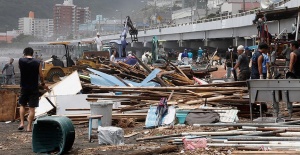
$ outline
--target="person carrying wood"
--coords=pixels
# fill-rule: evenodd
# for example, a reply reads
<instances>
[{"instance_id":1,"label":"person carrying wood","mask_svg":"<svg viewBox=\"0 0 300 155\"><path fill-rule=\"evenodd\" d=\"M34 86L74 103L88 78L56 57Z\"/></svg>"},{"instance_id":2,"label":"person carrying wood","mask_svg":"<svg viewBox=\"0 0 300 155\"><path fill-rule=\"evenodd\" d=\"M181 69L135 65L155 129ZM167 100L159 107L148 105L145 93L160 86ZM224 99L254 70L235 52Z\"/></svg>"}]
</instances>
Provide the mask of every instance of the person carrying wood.
<instances>
[{"instance_id":1,"label":"person carrying wood","mask_svg":"<svg viewBox=\"0 0 300 155\"><path fill-rule=\"evenodd\" d=\"M238 57L238 58L236 65L231 69L233 70L237 70L235 69L239 68L239 72L238 79L240 81L244 81L250 78L249 61L248 57L244 51L245 50L243 45L239 45L241 46L238 46L237 51L239 56Z\"/></svg>"}]
</instances>

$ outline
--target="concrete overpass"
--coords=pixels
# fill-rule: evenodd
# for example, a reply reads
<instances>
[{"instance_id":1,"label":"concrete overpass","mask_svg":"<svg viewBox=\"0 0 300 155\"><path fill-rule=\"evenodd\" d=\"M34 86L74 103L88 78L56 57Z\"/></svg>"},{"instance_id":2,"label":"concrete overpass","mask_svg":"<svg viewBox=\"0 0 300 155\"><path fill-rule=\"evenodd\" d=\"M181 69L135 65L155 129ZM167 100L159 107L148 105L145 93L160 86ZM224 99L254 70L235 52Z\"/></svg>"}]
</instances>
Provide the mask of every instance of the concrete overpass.
<instances>
[{"instance_id":1,"label":"concrete overpass","mask_svg":"<svg viewBox=\"0 0 300 155\"><path fill-rule=\"evenodd\" d=\"M200 46L210 46L214 47L227 48L229 44L236 46L240 44L247 45L253 45L255 39L254 37L257 33L256 25L252 23L255 17L256 10L249 11L233 15L195 21L193 22L181 24L165 26L140 30L138 36L139 42L135 43L132 43L131 47L151 47L152 37L157 36L159 40L168 40L164 43L164 47L169 48L184 47L197 48ZM271 34L278 34L284 29L286 29L288 33L292 31L292 23L295 23L296 18L290 18L281 20L268 23L268 29ZM274 8L285 8L283 7L291 8L300 6L300 0L284 0L280 2L273 5ZM112 34L110 35L102 36L103 40L107 41L120 38L120 34ZM130 36L126 40L130 42Z\"/></svg>"},{"instance_id":2,"label":"concrete overpass","mask_svg":"<svg viewBox=\"0 0 300 155\"><path fill-rule=\"evenodd\" d=\"M157 36L158 40L167 40L162 44L166 48L170 48L175 49L181 47L186 47L194 49L198 49L199 46L204 46L217 47L225 49L230 45L236 46L241 44L243 45L250 46L255 44L255 37L257 33L256 25L253 25L252 21L255 19L255 14L257 10L249 11L233 15L201 20L196 21L188 23L156 27L147 29L139 30L138 38L139 42L131 43L131 47L137 48L152 47L152 40L153 36ZM272 34L279 34L282 30L286 29L288 33L292 31L292 23L295 23L296 19L294 18L281 19L283 20L269 22L268 25L269 32ZM300 0L282 0L282 1L273 5L274 8L292 8L300 6ZM102 39L107 42L111 40L120 39L120 33L107 35L103 35ZM55 54L61 54L65 52L59 47L55 47L58 49L48 48L46 46L46 49ZM131 42L129 34L126 41ZM85 38L84 40L91 40L94 38ZM82 40L74 40L70 42L78 42ZM137 53L137 55L141 56L141 53Z\"/></svg>"}]
</instances>

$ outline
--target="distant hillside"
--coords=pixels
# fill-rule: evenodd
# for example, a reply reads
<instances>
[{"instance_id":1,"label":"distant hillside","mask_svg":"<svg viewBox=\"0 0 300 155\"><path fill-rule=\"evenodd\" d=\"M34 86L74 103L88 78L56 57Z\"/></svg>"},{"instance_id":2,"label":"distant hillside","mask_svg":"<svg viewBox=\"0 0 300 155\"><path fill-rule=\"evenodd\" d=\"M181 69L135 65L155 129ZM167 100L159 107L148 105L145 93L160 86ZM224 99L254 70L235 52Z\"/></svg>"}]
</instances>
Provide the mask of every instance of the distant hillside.
<instances>
[{"instance_id":1,"label":"distant hillside","mask_svg":"<svg viewBox=\"0 0 300 155\"><path fill-rule=\"evenodd\" d=\"M7 30L18 29L18 19L24 17L28 16L29 11L35 11L35 18L53 18L53 6L56 4L62 4L64 0L0 0L0 32L4 32L7 26ZM92 14L92 19L95 19L96 14L101 14L107 17L120 16L121 14L120 12L116 12L117 9L123 12L123 19L125 15L133 10L141 10L145 4L138 0L73 0L75 5L82 7L90 7Z\"/></svg>"}]
</instances>

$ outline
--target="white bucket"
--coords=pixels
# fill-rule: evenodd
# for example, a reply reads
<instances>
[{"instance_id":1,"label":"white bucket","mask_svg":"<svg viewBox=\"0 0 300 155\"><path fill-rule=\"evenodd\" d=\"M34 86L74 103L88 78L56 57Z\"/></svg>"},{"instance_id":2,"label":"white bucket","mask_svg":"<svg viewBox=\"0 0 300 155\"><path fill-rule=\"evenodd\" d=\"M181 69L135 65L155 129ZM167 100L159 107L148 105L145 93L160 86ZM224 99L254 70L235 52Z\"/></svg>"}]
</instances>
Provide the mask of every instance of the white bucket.
<instances>
[{"instance_id":1,"label":"white bucket","mask_svg":"<svg viewBox=\"0 0 300 155\"><path fill-rule=\"evenodd\" d=\"M104 101L92 102L90 104L91 115L102 115L103 117L101 119L101 126L111 126L112 120L112 107L114 103L114 102L110 100L106 101L108 100ZM92 128L98 128L98 122L97 120L93 120L92 124Z\"/></svg>"}]
</instances>

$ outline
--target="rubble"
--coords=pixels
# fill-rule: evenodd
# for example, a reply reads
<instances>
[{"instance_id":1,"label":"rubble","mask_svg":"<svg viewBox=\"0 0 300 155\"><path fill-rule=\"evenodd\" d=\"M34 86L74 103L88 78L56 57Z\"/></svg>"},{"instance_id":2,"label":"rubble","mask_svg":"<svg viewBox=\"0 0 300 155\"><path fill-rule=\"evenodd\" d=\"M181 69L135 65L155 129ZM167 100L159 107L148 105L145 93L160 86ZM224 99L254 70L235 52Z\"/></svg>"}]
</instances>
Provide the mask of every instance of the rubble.
<instances>
[{"instance_id":1,"label":"rubble","mask_svg":"<svg viewBox=\"0 0 300 155\"><path fill-rule=\"evenodd\" d=\"M122 146L99 146L91 148L83 148L78 152L84 154L105 153L117 151L131 151L127 154L151 154L156 153L161 154L166 153L183 154L248 154L255 153L262 154L275 151L282 153L283 148L286 152L297 153L300 139L295 136L300 135L300 125L298 120L287 120L283 123L254 123L249 120L249 90L246 82L205 83L201 83L200 79L205 77L200 77L196 79L191 77L178 67L171 64L161 68L152 68L146 65L138 66L140 65L131 66L121 62L118 62L108 65L99 64L98 68L82 68L52 86L52 92L45 93L42 97L37 113L36 118L42 115L63 116L68 116L76 125L84 125L83 130L87 130L87 116L91 114L89 102L94 102L106 100L116 103L113 107L112 115L113 125L124 129L125 144ZM214 112L218 114L219 118L216 123L202 123L190 125L177 125L178 121L175 116L180 110L187 111L187 113L200 113L204 116L208 116L207 114ZM166 98L169 111L172 107L174 111L165 125L160 127L157 123L157 119L165 119L166 116L157 117L156 109L159 105L161 98ZM154 125L148 125L151 107L154 111ZM253 105L253 112L254 116L259 116L259 105ZM184 141L188 144L192 150L184 150ZM77 136L87 138L86 133L81 132ZM0 143L0 150L6 148ZM205 138L205 146L197 143L203 143ZM131 139L130 144L125 141ZM206 69L205 74L209 74ZM47 99L48 97L53 106Z\"/></svg>"}]
</instances>

